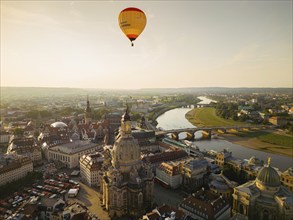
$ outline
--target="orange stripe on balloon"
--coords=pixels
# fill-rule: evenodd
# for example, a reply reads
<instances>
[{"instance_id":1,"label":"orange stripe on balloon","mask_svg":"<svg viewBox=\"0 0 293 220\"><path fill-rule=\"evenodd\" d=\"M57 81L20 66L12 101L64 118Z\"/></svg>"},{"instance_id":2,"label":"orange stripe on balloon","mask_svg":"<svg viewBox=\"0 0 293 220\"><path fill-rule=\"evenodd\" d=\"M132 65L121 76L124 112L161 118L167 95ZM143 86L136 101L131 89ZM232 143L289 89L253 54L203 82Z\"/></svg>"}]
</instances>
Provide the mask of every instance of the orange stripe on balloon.
<instances>
[{"instance_id":1,"label":"orange stripe on balloon","mask_svg":"<svg viewBox=\"0 0 293 220\"><path fill-rule=\"evenodd\" d=\"M127 34L128 39L129 38L136 39L138 36L139 35L133 34Z\"/></svg>"},{"instance_id":2,"label":"orange stripe on balloon","mask_svg":"<svg viewBox=\"0 0 293 220\"><path fill-rule=\"evenodd\" d=\"M144 13L143 12L143 11L137 8L132 7L128 7L130 8L127 8L121 11L121 12L128 11L136 11Z\"/></svg>"}]
</instances>

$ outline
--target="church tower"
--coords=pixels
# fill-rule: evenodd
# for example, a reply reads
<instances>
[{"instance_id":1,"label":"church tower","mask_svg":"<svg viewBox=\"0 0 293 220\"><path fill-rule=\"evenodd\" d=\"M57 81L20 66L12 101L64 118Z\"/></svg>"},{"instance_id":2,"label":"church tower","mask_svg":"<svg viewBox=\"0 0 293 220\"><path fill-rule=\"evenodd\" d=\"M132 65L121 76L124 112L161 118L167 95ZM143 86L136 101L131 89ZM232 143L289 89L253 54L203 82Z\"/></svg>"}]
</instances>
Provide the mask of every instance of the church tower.
<instances>
[{"instance_id":1,"label":"church tower","mask_svg":"<svg viewBox=\"0 0 293 220\"><path fill-rule=\"evenodd\" d=\"M125 216L137 219L143 215L147 210L151 208L153 195L153 174L150 166L142 161L140 157L140 148L136 139L132 136L131 127L131 121L128 106L122 118L120 130L111 152L111 157L108 162L108 166L103 176L102 187L102 192L103 204L109 213L110 217L120 217Z\"/></svg>"},{"instance_id":2,"label":"church tower","mask_svg":"<svg viewBox=\"0 0 293 220\"><path fill-rule=\"evenodd\" d=\"M92 114L91 110L88 95L87 98L87 107L85 109L84 114L85 124L89 124L92 120L91 115Z\"/></svg>"}]
</instances>

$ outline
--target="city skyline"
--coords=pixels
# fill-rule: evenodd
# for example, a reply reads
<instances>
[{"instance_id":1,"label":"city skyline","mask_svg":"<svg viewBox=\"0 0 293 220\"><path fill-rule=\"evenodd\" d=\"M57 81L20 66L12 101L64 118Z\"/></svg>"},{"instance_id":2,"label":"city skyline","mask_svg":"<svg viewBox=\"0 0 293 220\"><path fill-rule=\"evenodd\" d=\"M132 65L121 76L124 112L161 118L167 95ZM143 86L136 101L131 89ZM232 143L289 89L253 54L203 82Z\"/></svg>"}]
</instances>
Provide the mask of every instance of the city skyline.
<instances>
[{"instance_id":1,"label":"city skyline","mask_svg":"<svg viewBox=\"0 0 293 220\"><path fill-rule=\"evenodd\" d=\"M32 1L1 1L1 86L95 88L110 89L169 88L202 87L292 87L292 1L248 2L238 2L162 1L142 2L126 1L119 2L109 1L63 1L59 2L53 1L36 2ZM130 42L121 31L118 24L118 16L121 10L129 6L137 7L143 10L147 17L147 24L145 30L134 43L134 47L130 47Z\"/></svg>"}]
</instances>

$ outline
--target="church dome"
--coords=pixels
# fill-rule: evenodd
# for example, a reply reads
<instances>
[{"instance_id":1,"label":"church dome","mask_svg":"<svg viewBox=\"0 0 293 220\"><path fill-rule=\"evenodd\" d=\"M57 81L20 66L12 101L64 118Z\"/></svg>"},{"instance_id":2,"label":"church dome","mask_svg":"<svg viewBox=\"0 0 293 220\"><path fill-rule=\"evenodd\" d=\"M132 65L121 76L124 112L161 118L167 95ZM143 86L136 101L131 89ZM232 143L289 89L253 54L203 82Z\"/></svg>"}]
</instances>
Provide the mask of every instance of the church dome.
<instances>
[{"instance_id":1,"label":"church dome","mask_svg":"<svg viewBox=\"0 0 293 220\"><path fill-rule=\"evenodd\" d=\"M68 126L63 122L55 122L51 124L51 127L58 128L63 128Z\"/></svg>"},{"instance_id":2,"label":"church dome","mask_svg":"<svg viewBox=\"0 0 293 220\"><path fill-rule=\"evenodd\" d=\"M271 187L276 187L280 186L280 177L277 171L269 165L268 165L264 167L259 171L259 172L257 176L256 181L262 184L263 185Z\"/></svg>"},{"instance_id":3,"label":"church dome","mask_svg":"<svg viewBox=\"0 0 293 220\"><path fill-rule=\"evenodd\" d=\"M140 159L140 149L138 143L138 141L132 137L125 138L121 137L115 142L113 149L113 163L114 167L120 167L122 171L122 172L126 172L130 171L131 167L140 164L141 160Z\"/></svg>"}]
</instances>

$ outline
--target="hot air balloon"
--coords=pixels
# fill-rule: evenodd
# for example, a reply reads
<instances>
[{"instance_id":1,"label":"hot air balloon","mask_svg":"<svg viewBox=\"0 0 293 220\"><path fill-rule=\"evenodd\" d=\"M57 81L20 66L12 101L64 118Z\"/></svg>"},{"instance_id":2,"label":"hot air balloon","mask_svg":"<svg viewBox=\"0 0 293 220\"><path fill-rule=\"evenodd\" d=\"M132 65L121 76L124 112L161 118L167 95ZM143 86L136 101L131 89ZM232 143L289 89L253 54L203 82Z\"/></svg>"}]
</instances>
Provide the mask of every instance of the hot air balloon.
<instances>
[{"instance_id":1,"label":"hot air balloon","mask_svg":"<svg viewBox=\"0 0 293 220\"><path fill-rule=\"evenodd\" d=\"M132 47L133 45L133 41L141 34L144 29L146 25L146 16L143 11L137 8L131 7L127 8L126 8L120 12L118 19L119 25L124 34L128 37L131 42Z\"/></svg>"}]
</instances>

